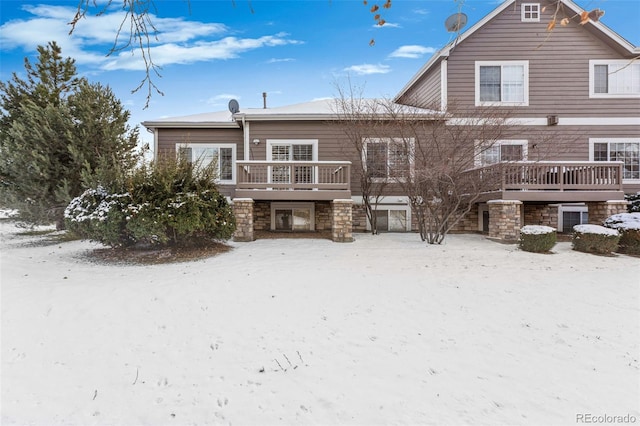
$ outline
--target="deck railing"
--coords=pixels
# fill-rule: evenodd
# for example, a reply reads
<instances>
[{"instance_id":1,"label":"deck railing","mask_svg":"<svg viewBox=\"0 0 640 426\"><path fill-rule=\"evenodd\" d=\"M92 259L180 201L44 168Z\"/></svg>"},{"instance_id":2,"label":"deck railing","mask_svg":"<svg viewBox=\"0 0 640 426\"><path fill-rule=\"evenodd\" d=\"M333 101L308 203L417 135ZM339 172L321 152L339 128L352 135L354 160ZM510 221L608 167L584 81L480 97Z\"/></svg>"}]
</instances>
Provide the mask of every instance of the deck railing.
<instances>
[{"instance_id":1,"label":"deck railing","mask_svg":"<svg viewBox=\"0 0 640 426\"><path fill-rule=\"evenodd\" d=\"M622 191L623 164L619 162L545 162L516 162L500 163L470 170L479 182L484 182L488 184L485 188L486 192L497 191L521 191L525 190L538 191Z\"/></svg>"},{"instance_id":2,"label":"deck railing","mask_svg":"<svg viewBox=\"0 0 640 426\"><path fill-rule=\"evenodd\" d=\"M347 161L237 161L237 189L244 190L313 190L350 191L350 184L351 162Z\"/></svg>"}]
</instances>

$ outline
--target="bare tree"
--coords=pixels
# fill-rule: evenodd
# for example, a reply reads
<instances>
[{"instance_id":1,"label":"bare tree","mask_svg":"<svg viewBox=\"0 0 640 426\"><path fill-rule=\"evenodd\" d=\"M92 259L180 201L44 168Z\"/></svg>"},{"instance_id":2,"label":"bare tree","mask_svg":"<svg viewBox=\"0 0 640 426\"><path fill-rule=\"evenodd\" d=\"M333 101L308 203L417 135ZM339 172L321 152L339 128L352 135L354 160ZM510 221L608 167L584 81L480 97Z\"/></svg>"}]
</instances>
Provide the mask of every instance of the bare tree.
<instances>
[{"instance_id":1,"label":"bare tree","mask_svg":"<svg viewBox=\"0 0 640 426\"><path fill-rule=\"evenodd\" d=\"M440 244L448 233L467 215L485 192L495 189L501 178L500 171L494 168L484 173L480 170L474 170L502 139L509 139L514 133L513 123L507 110L495 108L476 108L472 111L457 109L450 103L446 111L433 111L428 119L424 111L387 101L384 105L390 128L387 132L394 135L395 140L405 145L403 151L411 165L409 170L397 175L396 182L404 194L408 197L421 239L431 244ZM510 158L508 152L501 160L522 161L522 152L512 152Z\"/></svg>"},{"instance_id":2,"label":"bare tree","mask_svg":"<svg viewBox=\"0 0 640 426\"><path fill-rule=\"evenodd\" d=\"M348 145L341 145L343 152L349 157L356 156L352 166L352 171L358 178L366 217L371 227L371 231L373 235L378 234L376 209L378 204L383 196L388 181L381 178L383 171L371 166L374 162L370 161L373 154L367 150L368 142L389 127L385 121L380 115L380 102L375 99L366 99L362 97L363 90L350 84L346 89L336 84L338 94L333 107L336 118L334 122L340 129L348 141Z\"/></svg>"}]
</instances>

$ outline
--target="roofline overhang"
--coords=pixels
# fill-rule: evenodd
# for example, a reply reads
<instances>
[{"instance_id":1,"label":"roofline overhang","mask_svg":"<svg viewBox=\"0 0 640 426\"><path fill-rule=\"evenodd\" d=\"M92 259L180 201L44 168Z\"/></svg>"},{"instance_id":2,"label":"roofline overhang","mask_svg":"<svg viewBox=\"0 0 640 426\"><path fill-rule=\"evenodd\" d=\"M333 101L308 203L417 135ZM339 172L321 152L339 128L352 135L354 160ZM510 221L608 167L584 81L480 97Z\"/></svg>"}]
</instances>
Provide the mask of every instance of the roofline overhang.
<instances>
[{"instance_id":1,"label":"roofline overhang","mask_svg":"<svg viewBox=\"0 0 640 426\"><path fill-rule=\"evenodd\" d=\"M162 128L223 128L238 129L242 126L236 121L230 122L196 122L174 121L144 121L140 124L149 129Z\"/></svg>"},{"instance_id":2,"label":"roofline overhang","mask_svg":"<svg viewBox=\"0 0 640 426\"><path fill-rule=\"evenodd\" d=\"M430 69L442 59L447 59L453 48L469 37L488 22L512 4L517 0L506 0L466 31L461 34L454 41L449 43L432 56L428 62L415 74L393 99L395 103ZM589 21L586 25L592 25L611 39L632 55L636 55L640 54L640 47L635 46L607 26L600 22ZM558 0L573 10L578 15L585 10L580 7L573 0Z\"/></svg>"}]
</instances>

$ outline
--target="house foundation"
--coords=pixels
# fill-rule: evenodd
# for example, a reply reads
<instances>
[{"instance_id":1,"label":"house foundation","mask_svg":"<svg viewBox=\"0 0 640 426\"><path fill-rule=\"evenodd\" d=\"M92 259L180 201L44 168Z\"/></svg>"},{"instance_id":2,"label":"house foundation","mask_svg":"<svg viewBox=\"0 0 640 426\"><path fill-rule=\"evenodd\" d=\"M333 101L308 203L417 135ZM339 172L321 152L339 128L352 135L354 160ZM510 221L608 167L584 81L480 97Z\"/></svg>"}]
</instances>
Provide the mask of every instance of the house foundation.
<instances>
[{"instance_id":1,"label":"house foundation","mask_svg":"<svg viewBox=\"0 0 640 426\"><path fill-rule=\"evenodd\" d=\"M332 240L335 242L353 242L352 217L352 211L353 201L350 199L336 199L331 202L332 218Z\"/></svg>"},{"instance_id":2,"label":"house foundation","mask_svg":"<svg viewBox=\"0 0 640 426\"><path fill-rule=\"evenodd\" d=\"M489 210L489 230L488 237L508 241L513 241L519 238L521 223L522 202L514 200L492 200L487 202Z\"/></svg>"},{"instance_id":3,"label":"house foundation","mask_svg":"<svg viewBox=\"0 0 640 426\"><path fill-rule=\"evenodd\" d=\"M625 200L610 200L612 201L598 202L588 202L586 203L588 210L588 219L590 224L602 225L607 218L612 215L627 212L628 202Z\"/></svg>"},{"instance_id":4,"label":"house foundation","mask_svg":"<svg viewBox=\"0 0 640 426\"><path fill-rule=\"evenodd\" d=\"M233 201L233 210L236 221L236 230L233 236L233 241L244 242L254 241L254 228L253 213L254 201L250 198L235 198Z\"/></svg>"}]
</instances>

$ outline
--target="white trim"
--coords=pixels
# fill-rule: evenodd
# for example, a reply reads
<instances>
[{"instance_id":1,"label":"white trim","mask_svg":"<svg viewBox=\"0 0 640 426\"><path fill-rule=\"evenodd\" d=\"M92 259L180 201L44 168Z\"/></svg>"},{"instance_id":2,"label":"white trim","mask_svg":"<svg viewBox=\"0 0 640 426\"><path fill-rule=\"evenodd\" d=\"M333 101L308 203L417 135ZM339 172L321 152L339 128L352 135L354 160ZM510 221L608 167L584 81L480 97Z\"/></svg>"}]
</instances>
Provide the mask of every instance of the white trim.
<instances>
[{"instance_id":1,"label":"white trim","mask_svg":"<svg viewBox=\"0 0 640 426\"><path fill-rule=\"evenodd\" d=\"M640 146L640 137L638 138L629 137L625 138L599 138L589 138L589 161L594 161L594 145L597 143L638 143ZM640 184L640 179L623 179L623 184Z\"/></svg>"},{"instance_id":2,"label":"white trim","mask_svg":"<svg viewBox=\"0 0 640 426\"><path fill-rule=\"evenodd\" d=\"M625 126L640 125L640 117L559 117L557 126L603 126L608 125ZM547 119L538 117L512 117L505 124L516 126L520 125L525 126L547 126ZM453 119L446 120L448 125L479 125L480 121L476 118L468 117L460 117Z\"/></svg>"},{"instance_id":3,"label":"white trim","mask_svg":"<svg viewBox=\"0 0 640 426\"><path fill-rule=\"evenodd\" d=\"M474 81L475 89L475 106L529 106L529 63L528 59L523 61L475 61L475 77ZM509 102L505 101L489 102L480 100L480 67L485 66L523 66L523 102ZM501 91L503 82L501 78Z\"/></svg>"},{"instance_id":4,"label":"white trim","mask_svg":"<svg viewBox=\"0 0 640 426\"><path fill-rule=\"evenodd\" d=\"M540 22L541 8L539 3L522 3L520 7L521 7L521 22ZM531 7L531 10L528 11L531 15L536 14L536 17L528 18L525 17L526 7Z\"/></svg>"},{"instance_id":5,"label":"white trim","mask_svg":"<svg viewBox=\"0 0 640 426\"><path fill-rule=\"evenodd\" d=\"M387 204L379 203L374 205L374 211L382 210L391 211L405 211L405 220L406 220L404 232L411 232L411 206L407 204ZM371 231L371 223L367 219L365 227L366 231ZM379 232L395 232L387 230L382 231L380 229ZM394 231L397 232L402 232L400 231Z\"/></svg>"},{"instance_id":6,"label":"white trim","mask_svg":"<svg viewBox=\"0 0 640 426\"><path fill-rule=\"evenodd\" d=\"M244 151L244 155L243 157L245 161L249 161L250 159L250 123L244 121L244 117L243 116L242 123L243 121Z\"/></svg>"},{"instance_id":7,"label":"white trim","mask_svg":"<svg viewBox=\"0 0 640 426\"><path fill-rule=\"evenodd\" d=\"M640 98L640 93L594 93L595 65L615 65L630 66L635 65L640 67L640 64L635 63L631 64L636 60L635 59L614 59L604 60L600 59L596 60L589 60L589 98L612 99L633 99Z\"/></svg>"},{"instance_id":8,"label":"white trim","mask_svg":"<svg viewBox=\"0 0 640 426\"><path fill-rule=\"evenodd\" d=\"M363 141L363 148L361 152L361 160L364 168L366 171L367 159L367 145L370 143L384 143L388 145L391 142L396 142L404 144L408 141L409 149L408 155L409 157L409 172L412 177L414 173L415 159L415 139L413 138L390 137L382 138L373 138L365 137ZM387 177L383 178L372 178L372 182L376 182L380 183L384 182L389 183L400 181L400 178L389 177L387 168Z\"/></svg>"},{"instance_id":9,"label":"white trim","mask_svg":"<svg viewBox=\"0 0 640 426\"><path fill-rule=\"evenodd\" d=\"M498 140L492 143L491 142L491 147L506 145L518 145L522 146L522 161L527 161L528 157L528 140L519 139L517 140L512 140L504 139L502 140ZM476 141L475 145L474 154L474 166L479 167L488 165L490 164L482 164L481 157L482 159L482 153L480 150L480 146L482 145L482 141ZM491 164L497 164L496 162ZM497 162L500 163L501 161Z\"/></svg>"},{"instance_id":10,"label":"white trim","mask_svg":"<svg viewBox=\"0 0 640 426\"><path fill-rule=\"evenodd\" d=\"M431 57L427 63L408 81L393 99L397 101L409 91L437 62L441 58L447 58L455 47L463 42L499 14L514 3L516 0L506 0L501 3L491 12L463 33L453 41L446 45ZM597 22L589 21L585 26L591 25L608 37L631 55L636 56L640 54L640 49L629 42L601 22ZM571 0L558 0L563 4L573 11L578 17L584 10Z\"/></svg>"},{"instance_id":11,"label":"white trim","mask_svg":"<svg viewBox=\"0 0 640 426\"><path fill-rule=\"evenodd\" d=\"M215 182L221 185L236 185L236 177L237 145L233 143L176 143L176 153L178 153L180 148L219 148L230 148L232 151L232 180L222 180L218 177ZM218 164L218 174L220 170L220 164Z\"/></svg>"},{"instance_id":12,"label":"white trim","mask_svg":"<svg viewBox=\"0 0 640 426\"><path fill-rule=\"evenodd\" d=\"M270 228L272 231L276 231L275 220L275 210L278 209L286 210L291 209L291 210L298 209L310 209L310 227L309 231L315 231L315 202L272 202L270 205L270 215L271 219Z\"/></svg>"},{"instance_id":13,"label":"white trim","mask_svg":"<svg viewBox=\"0 0 640 426\"><path fill-rule=\"evenodd\" d=\"M581 212L581 224L582 222L582 213L588 213L588 207L584 204L577 205L579 204L565 205L561 204L557 206L558 211L557 215L558 217L557 232L563 232L563 224L564 226L563 213L566 212Z\"/></svg>"},{"instance_id":14,"label":"white trim","mask_svg":"<svg viewBox=\"0 0 640 426\"><path fill-rule=\"evenodd\" d=\"M154 140L153 144L154 150L153 156L157 161L158 157L159 137L158 130L157 128L153 128L153 136Z\"/></svg>"},{"instance_id":15,"label":"white trim","mask_svg":"<svg viewBox=\"0 0 640 426\"><path fill-rule=\"evenodd\" d=\"M267 139L265 144L266 154L267 161L272 161L272 151L271 147L274 145L312 145L312 154L313 158L312 161L318 161L318 139Z\"/></svg>"},{"instance_id":16,"label":"white trim","mask_svg":"<svg viewBox=\"0 0 640 426\"><path fill-rule=\"evenodd\" d=\"M445 58L441 63L441 88L440 93L441 97L440 104L440 110L444 112L447 108L448 100L448 60Z\"/></svg>"}]
</instances>

